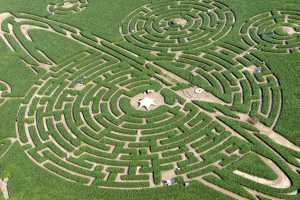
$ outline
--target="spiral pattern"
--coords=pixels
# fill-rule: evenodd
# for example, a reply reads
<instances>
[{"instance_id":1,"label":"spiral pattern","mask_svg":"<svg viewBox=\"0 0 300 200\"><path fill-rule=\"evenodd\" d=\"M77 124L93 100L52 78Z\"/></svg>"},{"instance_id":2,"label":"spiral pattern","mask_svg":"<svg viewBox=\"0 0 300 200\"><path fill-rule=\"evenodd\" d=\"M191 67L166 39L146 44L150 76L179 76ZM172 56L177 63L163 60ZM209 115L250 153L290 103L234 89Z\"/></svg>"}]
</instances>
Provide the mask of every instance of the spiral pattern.
<instances>
[{"instance_id":1,"label":"spiral pattern","mask_svg":"<svg viewBox=\"0 0 300 200\"><path fill-rule=\"evenodd\" d=\"M213 43L226 35L231 30L232 26L235 21L233 12L224 4L219 1L203 1L181 0L175 1L165 1L163 2L150 4L137 9L128 16L123 22L121 32L126 40L131 43L144 49L148 49L156 51L165 51L169 50L174 51L180 51L192 49L198 49Z\"/></svg>"}]
</instances>

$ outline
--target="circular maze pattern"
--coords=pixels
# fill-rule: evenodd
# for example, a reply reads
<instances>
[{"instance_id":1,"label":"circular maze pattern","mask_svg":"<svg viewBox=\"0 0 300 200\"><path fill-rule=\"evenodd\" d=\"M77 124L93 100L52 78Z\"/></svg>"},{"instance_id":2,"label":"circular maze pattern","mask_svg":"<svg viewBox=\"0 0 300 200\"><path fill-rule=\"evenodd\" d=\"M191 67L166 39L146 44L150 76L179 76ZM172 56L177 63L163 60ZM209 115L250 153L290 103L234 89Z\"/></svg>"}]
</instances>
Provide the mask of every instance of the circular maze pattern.
<instances>
[{"instance_id":1,"label":"circular maze pattern","mask_svg":"<svg viewBox=\"0 0 300 200\"><path fill-rule=\"evenodd\" d=\"M248 199L256 199L261 197L273 199L296 194L299 187L298 159L292 150L300 152L298 148L273 130L280 114L282 99L279 81L263 60L250 49L239 43L223 43L198 51L201 47L210 44L225 35L231 29L234 19L231 10L219 1L184 1L168 1L145 6L136 10L125 21L121 29L127 41L149 51L141 52L125 42L117 45L68 25L31 15L4 13L2 25L4 42L22 59L33 66L48 67L42 71L36 70L40 79L33 84L20 105L16 120L17 138L30 159L45 170L66 180L86 185L92 185L103 188L128 189L150 188L163 186L163 180L174 180L178 183L196 180L218 191L238 199L237 194ZM33 47L29 31L33 29L58 34L66 39L85 46L85 50L52 66L48 66L46 54ZM136 109L131 101L147 90L165 99L149 112ZM267 180L260 174L251 175L239 167L244 160L248 164L254 161L263 161L263 169L272 170L279 177L275 180ZM290 31L291 25L284 24L280 29L274 28L274 32L281 34L282 27ZM155 56L144 55L152 51L168 51ZM285 161L291 162L292 167L288 168ZM294 19L289 15L285 20ZM8 143L4 140L5 149ZM288 151L278 145L288 148Z\"/></svg>"},{"instance_id":2,"label":"circular maze pattern","mask_svg":"<svg viewBox=\"0 0 300 200\"><path fill-rule=\"evenodd\" d=\"M169 50L174 51L178 51L201 48L201 47L209 45L226 35L231 29L235 21L233 12L224 4L219 1L213 1L207 0L203 1L181 0L177 0L175 1L166 1L158 3L149 4L137 9L128 16L123 22L121 32L127 41L144 49L149 49L155 51L165 51Z\"/></svg>"},{"instance_id":3,"label":"circular maze pattern","mask_svg":"<svg viewBox=\"0 0 300 200\"><path fill-rule=\"evenodd\" d=\"M204 105L199 102L194 103L188 102L182 96L176 96L177 101L170 102L152 111L147 112L135 110L130 103L130 99L148 89L152 89L165 94L174 95L170 89L162 88L162 83L142 73L136 68L108 54L84 52L74 57L69 59L42 77L30 90L19 110L17 119L18 137L30 158L40 166L56 175L68 180L88 185L94 185L107 188L143 188L163 186L162 180L175 177L179 180L194 180L224 169L230 164L242 158L250 149L250 144L235 132L231 132L228 124L219 120L209 113L211 109L216 109L231 119L232 113L227 110L225 104L206 110ZM214 85L203 85L206 90L227 101L226 105L234 107L236 111L245 110L265 123L273 125L281 106L277 104L280 100L280 90L276 79L265 65L255 57L251 55L244 57L237 53L236 47L231 46L232 50L221 49L209 51L193 68L186 69L187 72L193 73L196 79L205 78ZM250 67L254 64L262 66L262 74L254 77ZM179 63L186 65L195 63L196 56L179 59Z\"/></svg>"},{"instance_id":4,"label":"circular maze pattern","mask_svg":"<svg viewBox=\"0 0 300 200\"><path fill-rule=\"evenodd\" d=\"M300 43L300 11L294 10L285 10L283 11L273 11L260 14L251 18L245 23L241 29L242 38L244 42L251 46L266 52L277 53L290 53L294 51L299 53Z\"/></svg>"}]
</instances>

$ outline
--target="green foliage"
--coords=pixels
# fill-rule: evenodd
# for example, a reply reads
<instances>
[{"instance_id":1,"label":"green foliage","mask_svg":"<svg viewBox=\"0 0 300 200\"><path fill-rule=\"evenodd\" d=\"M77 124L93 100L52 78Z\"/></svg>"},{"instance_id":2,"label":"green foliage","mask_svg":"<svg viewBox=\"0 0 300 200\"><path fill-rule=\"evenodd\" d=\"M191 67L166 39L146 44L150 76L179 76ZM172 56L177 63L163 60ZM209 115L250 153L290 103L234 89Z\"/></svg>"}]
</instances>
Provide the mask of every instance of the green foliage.
<instances>
[{"instance_id":1,"label":"green foliage","mask_svg":"<svg viewBox=\"0 0 300 200\"><path fill-rule=\"evenodd\" d=\"M252 153L250 153L241 160L235 164L234 165L235 168L241 171L249 174L255 176L260 177L271 180L276 180L274 179L278 178L276 174L256 155Z\"/></svg>"},{"instance_id":2,"label":"green foliage","mask_svg":"<svg viewBox=\"0 0 300 200\"><path fill-rule=\"evenodd\" d=\"M43 1L32 0L28 2L0 0L0 10L15 14L3 20L1 28L3 35L0 45L1 64L0 77L9 87L0 81L0 91L7 90L0 94L0 112L3 116L0 123L1 141L1 168L10 179L9 186L11 199L38 200L121 199L127 200L144 199L228 199L224 195L201 185L197 182L183 189L184 176L192 180L202 179L248 199L255 199L244 187L281 199L293 198L292 192L299 190L300 180L298 174L289 168L286 161L299 168L299 153L276 143L241 116L253 117L261 126L278 131L296 144L300 144L297 133L289 130L299 130L298 115L299 100L295 89L298 85L299 38L283 31L281 26L297 26L300 14L290 8L282 11L282 2L273 1L266 3L257 0L246 2L235 0L228 2L207 0L201 1L183 1L179 4L174 1L137 1L89 1L79 0L86 8L74 5L64 9L61 1ZM250 174L273 180L277 178L275 173L260 160L258 156L272 160L289 178L292 184L289 188L280 190L253 182L232 173L237 169ZM164 98L165 105L149 111L136 108L132 99L148 90L158 91ZM178 185L170 187L161 187L165 173L173 173ZM184 93L184 88L203 88L203 93ZM10 145L8 138L18 138L20 145ZM48 7L55 15L48 15L46 6L56 4L60 8ZM183 20L182 25L169 23L176 17ZM24 25L29 25L35 29L27 30ZM287 0L286 6L296 1Z\"/></svg>"}]
</instances>

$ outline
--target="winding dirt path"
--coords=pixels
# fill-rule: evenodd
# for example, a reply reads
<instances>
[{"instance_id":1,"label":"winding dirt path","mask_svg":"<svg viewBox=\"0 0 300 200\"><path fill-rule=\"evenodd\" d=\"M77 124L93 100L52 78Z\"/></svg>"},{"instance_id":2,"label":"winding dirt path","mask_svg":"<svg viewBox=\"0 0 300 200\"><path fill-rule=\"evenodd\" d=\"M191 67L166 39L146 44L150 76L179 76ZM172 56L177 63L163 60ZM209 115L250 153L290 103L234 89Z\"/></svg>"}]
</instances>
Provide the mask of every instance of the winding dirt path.
<instances>
[{"instance_id":1,"label":"winding dirt path","mask_svg":"<svg viewBox=\"0 0 300 200\"><path fill-rule=\"evenodd\" d=\"M3 195L4 199L9 199L8 187L7 186L8 182L8 178L3 178L5 179L0 179L0 188Z\"/></svg>"},{"instance_id":2,"label":"winding dirt path","mask_svg":"<svg viewBox=\"0 0 300 200\"><path fill-rule=\"evenodd\" d=\"M272 129L266 126L259 122L258 122L254 125L260 132L260 133L267 136L275 142L287 148L291 149L295 151L300 152L300 147L299 147L292 143L288 140L279 134L277 133ZM245 114L239 114L240 119L246 123L249 118L249 116Z\"/></svg>"},{"instance_id":3,"label":"winding dirt path","mask_svg":"<svg viewBox=\"0 0 300 200\"><path fill-rule=\"evenodd\" d=\"M15 51L14 49L7 40L4 35L4 33L0 27L0 37L11 51ZM3 24L4 20L6 20L6 18L13 16L11 13L7 12L3 13L1 13L0 16L0 25Z\"/></svg>"},{"instance_id":4,"label":"winding dirt path","mask_svg":"<svg viewBox=\"0 0 300 200\"><path fill-rule=\"evenodd\" d=\"M202 184L206 186L222 193L228 196L234 198L232 199L241 200L248 200L248 199L241 196L237 194L222 188L216 185L210 183L202 179L200 180L199 180Z\"/></svg>"},{"instance_id":5,"label":"winding dirt path","mask_svg":"<svg viewBox=\"0 0 300 200\"><path fill-rule=\"evenodd\" d=\"M272 171L276 173L277 177L277 179L273 180L271 180L255 176L238 170L234 170L233 173L242 177L261 184L269 186L274 188L281 189L285 189L290 187L291 186L291 182L290 180L284 172L271 160L261 156L259 156L262 161L268 166L272 169Z\"/></svg>"}]
</instances>

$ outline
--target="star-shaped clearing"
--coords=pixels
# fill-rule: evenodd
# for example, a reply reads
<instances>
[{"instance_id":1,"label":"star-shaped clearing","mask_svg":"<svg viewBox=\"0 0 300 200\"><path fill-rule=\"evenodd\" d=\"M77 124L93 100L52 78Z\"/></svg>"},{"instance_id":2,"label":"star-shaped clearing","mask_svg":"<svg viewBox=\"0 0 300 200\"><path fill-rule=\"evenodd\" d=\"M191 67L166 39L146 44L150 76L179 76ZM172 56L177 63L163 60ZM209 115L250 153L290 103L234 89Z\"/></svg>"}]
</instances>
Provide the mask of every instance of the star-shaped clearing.
<instances>
[{"instance_id":1,"label":"star-shaped clearing","mask_svg":"<svg viewBox=\"0 0 300 200\"><path fill-rule=\"evenodd\" d=\"M146 110L150 110L150 107L153 105L157 105L154 101L154 99L149 97L143 97L145 98L141 99L138 101L139 107L140 108L144 107Z\"/></svg>"}]
</instances>

